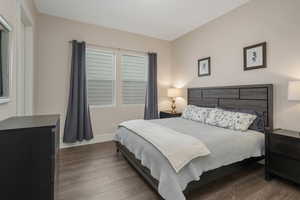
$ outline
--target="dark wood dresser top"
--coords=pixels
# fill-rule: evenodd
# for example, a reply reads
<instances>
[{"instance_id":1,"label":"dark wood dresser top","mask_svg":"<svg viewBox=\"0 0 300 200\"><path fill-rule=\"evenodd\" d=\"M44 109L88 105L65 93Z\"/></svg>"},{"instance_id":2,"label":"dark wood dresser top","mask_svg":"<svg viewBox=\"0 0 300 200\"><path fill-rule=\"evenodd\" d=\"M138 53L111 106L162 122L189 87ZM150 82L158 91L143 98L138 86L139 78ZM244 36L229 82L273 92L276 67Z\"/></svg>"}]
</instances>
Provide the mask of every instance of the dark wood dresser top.
<instances>
[{"instance_id":1,"label":"dark wood dresser top","mask_svg":"<svg viewBox=\"0 0 300 200\"><path fill-rule=\"evenodd\" d=\"M12 117L7 119L0 122L0 133L1 135L2 131L12 130L23 129L27 129L41 127L54 127L56 126L60 116L58 115L35 115L37 116L32 116Z\"/></svg>"}]
</instances>

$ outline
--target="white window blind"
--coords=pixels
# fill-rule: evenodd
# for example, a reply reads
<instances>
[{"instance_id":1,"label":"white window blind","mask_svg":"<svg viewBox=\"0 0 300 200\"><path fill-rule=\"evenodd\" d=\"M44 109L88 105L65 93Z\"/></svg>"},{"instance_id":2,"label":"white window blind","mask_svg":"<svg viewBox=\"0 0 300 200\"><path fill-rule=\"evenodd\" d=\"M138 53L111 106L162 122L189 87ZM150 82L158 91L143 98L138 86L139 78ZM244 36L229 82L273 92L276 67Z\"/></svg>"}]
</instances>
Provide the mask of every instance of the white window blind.
<instances>
[{"instance_id":1,"label":"white window blind","mask_svg":"<svg viewBox=\"0 0 300 200\"><path fill-rule=\"evenodd\" d=\"M110 106L115 104L115 86L116 78L115 74L116 58L115 54L113 52L105 51L100 50L91 48L87 48L86 53L87 78L87 85L88 101L89 105Z\"/></svg>"},{"instance_id":2,"label":"white window blind","mask_svg":"<svg viewBox=\"0 0 300 200\"><path fill-rule=\"evenodd\" d=\"M146 89L147 81L148 61L148 57L146 56L128 55L122 55L121 59L122 77L122 90L123 104L144 104L145 102Z\"/></svg>"}]
</instances>

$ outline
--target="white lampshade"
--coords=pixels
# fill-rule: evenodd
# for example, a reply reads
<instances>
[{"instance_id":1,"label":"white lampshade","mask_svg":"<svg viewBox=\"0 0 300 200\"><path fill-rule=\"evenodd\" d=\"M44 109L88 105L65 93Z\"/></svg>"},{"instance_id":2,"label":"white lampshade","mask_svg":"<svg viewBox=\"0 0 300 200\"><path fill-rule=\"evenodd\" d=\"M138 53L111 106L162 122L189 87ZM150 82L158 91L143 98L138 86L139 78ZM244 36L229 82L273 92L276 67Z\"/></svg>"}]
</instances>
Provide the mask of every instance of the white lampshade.
<instances>
[{"instance_id":1,"label":"white lampshade","mask_svg":"<svg viewBox=\"0 0 300 200\"><path fill-rule=\"evenodd\" d=\"M182 94L181 89L177 88L169 88L167 92L168 97L170 97L174 98L182 96Z\"/></svg>"},{"instance_id":2,"label":"white lampshade","mask_svg":"<svg viewBox=\"0 0 300 200\"><path fill-rule=\"evenodd\" d=\"M295 101L299 101L300 99L300 81L290 81L288 87L288 100Z\"/></svg>"}]
</instances>

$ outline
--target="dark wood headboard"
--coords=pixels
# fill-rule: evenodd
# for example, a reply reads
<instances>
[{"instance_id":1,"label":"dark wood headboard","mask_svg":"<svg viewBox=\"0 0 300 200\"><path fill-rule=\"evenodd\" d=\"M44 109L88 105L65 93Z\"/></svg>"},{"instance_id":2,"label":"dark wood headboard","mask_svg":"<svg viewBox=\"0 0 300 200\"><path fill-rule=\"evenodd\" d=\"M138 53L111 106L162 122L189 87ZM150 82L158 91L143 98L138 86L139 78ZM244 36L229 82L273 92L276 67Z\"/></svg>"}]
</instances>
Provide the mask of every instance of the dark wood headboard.
<instances>
[{"instance_id":1,"label":"dark wood headboard","mask_svg":"<svg viewBox=\"0 0 300 200\"><path fill-rule=\"evenodd\" d=\"M188 88L188 104L193 105L205 107L216 107L230 109L246 109L258 111L263 112L265 117L266 121L265 120L266 127L273 129L273 84L267 84L265 85L246 85L236 86L214 87L192 88Z\"/></svg>"}]
</instances>

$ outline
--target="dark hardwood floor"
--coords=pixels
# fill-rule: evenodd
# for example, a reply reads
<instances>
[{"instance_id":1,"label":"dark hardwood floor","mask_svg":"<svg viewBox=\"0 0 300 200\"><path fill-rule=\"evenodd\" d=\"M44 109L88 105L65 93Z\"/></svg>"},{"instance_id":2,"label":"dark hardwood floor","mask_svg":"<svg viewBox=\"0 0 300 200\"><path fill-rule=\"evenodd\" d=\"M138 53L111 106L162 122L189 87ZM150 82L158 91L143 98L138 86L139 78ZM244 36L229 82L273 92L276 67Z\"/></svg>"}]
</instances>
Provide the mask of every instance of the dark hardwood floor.
<instances>
[{"instance_id":1,"label":"dark hardwood floor","mask_svg":"<svg viewBox=\"0 0 300 200\"><path fill-rule=\"evenodd\" d=\"M158 196L129 165L121 156L116 155L114 144L111 142L106 143L96 144L70 148L61 150L60 160L59 187L59 200L159 200ZM300 187L284 180L274 179L270 182L265 182L264 177L263 166L257 165L248 168L234 175L230 176L206 186L200 190L194 191L186 198L189 200L265 200L300 200Z\"/></svg>"}]
</instances>

